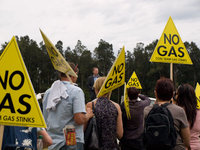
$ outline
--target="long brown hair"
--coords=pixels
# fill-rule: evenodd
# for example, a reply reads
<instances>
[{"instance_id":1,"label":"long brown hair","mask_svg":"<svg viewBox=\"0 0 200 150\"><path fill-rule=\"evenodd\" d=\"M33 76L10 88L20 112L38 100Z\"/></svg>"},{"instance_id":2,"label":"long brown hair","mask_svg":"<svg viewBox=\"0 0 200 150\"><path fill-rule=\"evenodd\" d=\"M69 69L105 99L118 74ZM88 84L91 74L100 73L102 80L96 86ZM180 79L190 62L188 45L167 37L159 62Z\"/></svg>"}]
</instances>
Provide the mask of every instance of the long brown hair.
<instances>
[{"instance_id":1,"label":"long brown hair","mask_svg":"<svg viewBox=\"0 0 200 150\"><path fill-rule=\"evenodd\" d=\"M178 88L178 92L177 103L178 105L184 108L187 116L188 121L190 124L190 128L192 128L196 119L197 109L197 100L196 95L194 89L191 85L187 84L183 84L185 85L180 85Z\"/></svg>"}]
</instances>

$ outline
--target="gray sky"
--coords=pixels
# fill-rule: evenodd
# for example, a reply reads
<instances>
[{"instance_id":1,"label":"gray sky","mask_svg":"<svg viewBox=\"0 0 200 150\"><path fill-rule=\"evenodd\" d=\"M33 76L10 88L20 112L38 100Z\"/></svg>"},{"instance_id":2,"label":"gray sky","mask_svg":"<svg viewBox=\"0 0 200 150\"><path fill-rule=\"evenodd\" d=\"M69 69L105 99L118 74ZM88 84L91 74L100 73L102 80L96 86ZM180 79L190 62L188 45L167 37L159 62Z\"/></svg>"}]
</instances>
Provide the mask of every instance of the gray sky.
<instances>
[{"instance_id":1,"label":"gray sky","mask_svg":"<svg viewBox=\"0 0 200 150\"><path fill-rule=\"evenodd\" d=\"M156 39L159 39L168 20L169 16L171 16L183 41L194 41L200 48L200 0L0 0L0 44L11 39L13 35L23 36L27 35L38 42L43 41L39 31L40 27L44 32L55 45L58 40L62 40L64 44L64 48L69 46L73 49L78 40L81 40L83 44L87 46L87 48L93 51L98 44L99 39L103 39L113 44L115 53L125 44L125 49L132 50L138 42L142 42L146 45Z\"/></svg>"}]
</instances>

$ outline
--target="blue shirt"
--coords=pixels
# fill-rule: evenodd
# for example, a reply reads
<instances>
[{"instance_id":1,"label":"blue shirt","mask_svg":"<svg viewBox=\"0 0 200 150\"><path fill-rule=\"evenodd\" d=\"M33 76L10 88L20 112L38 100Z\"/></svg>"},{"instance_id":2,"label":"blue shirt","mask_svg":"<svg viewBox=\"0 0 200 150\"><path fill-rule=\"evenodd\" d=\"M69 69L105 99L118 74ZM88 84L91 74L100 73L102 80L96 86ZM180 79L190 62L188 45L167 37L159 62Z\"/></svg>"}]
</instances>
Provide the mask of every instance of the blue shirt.
<instances>
[{"instance_id":1,"label":"blue shirt","mask_svg":"<svg viewBox=\"0 0 200 150\"><path fill-rule=\"evenodd\" d=\"M51 89L48 89L45 93L43 101L43 112L45 120L47 124L47 131L48 133L51 137L53 141L53 145L52 145L48 148L51 150L57 150L66 144L65 139L63 132L63 128L67 125L73 125L75 126L76 136L76 141L82 143L84 143L83 125L77 125L74 120L73 118L75 113L86 113L85 106L85 100L83 91L78 87L66 81L62 81L66 87L67 88L68 98L65 99L61 98L61 102L56 105L56 110L49 110L47 111L46 109L49 93L54 91L51 91Z\"/></svg>"},{"instance_id":2,"label":"blue shirt","mask_svg":"<svg viewBox=\"0 0 200 150\"><path fill-rule=\"evenodd\" d=\"M94 77L94 83L96 81L98 77Z\"/></svg>"},{"instance_id":3,"label":"blue shirt","mask_svg":"<svg viewBox=\"0 0 200 150\"><path fill-rule=\"evenodd\" d=\"M14 148L13 149L17 147L24 147L31 148L36 150L37 146L37 129L35 128L29 127L5 126L4 129L4 134L3 138L2 149L10 147Z\"/></svg>"},{"instance_id":4,"label":"blue shirt","mask_svg":"<svg viewBox=\"0 0 200 150\"><path fill-rule=\"evenodd\" d=\"M94 80L94 84L97 79L98 79L99 75L94 76L93 74Z\"/></svg>"}]
</instances>

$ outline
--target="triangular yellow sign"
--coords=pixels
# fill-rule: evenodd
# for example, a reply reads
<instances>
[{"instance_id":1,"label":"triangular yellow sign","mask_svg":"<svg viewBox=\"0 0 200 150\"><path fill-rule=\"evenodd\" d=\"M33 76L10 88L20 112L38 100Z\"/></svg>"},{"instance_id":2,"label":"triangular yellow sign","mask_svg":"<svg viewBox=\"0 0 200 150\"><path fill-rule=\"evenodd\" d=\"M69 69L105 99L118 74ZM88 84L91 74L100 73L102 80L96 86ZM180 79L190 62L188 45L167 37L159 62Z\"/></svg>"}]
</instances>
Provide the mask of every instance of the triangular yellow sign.
<instances>
[{"instance_id":1,"label":"triangular yellow sign","mask_svg":"<svg viewBox=\"0 0 200 150\"><path fill-rule=\"evenodd\" d=\"M44 41L45 43L46 49L48 53L52 63L55 69L56 70L66 74L70 75L74 77L77 77L77 75L70 66L65 59L60 53L57 49L47 37L44 33L40 30L41 33Z\"/></svg>"},{"instance_id":2,"label":"triangular yellow sign","mask_svg":"<svg viewBox=\"0 0 200 150\"><path fill-rule=\"evenodd\" d=\"M129 106L129 100L127 90L127 86L125 82L124 89L124 105L127 117L127 119L129 119L130 121L131 118Z\"/></svg>"},{"instance_id":3,"label":"triangular yellow sign","mask_svg":"<svg viewBox=\"0 0 200 150\"><path fill-rule=\"evenodd\" d=\"M169 19L161 36L160 40L159 40L155 49L151 57L150 61L153 62L171 63L184 64L192 64L192 62L188 53L183 42L182 41L180 36L171 17L169 17Z\"/></svg>"},{"instance_id":4,"label":"triangular yellow sign","mask_svg":"<svg viewBox=\"0 0 200 150\"><path fill-rule=\"evenodd\" d=\"M0 57L0 92L1 90L0 99L0 125L19 126L38 127L42 127L46 128L46 125L38 103L36 99L35 93L27 71L19 49L16 40L14 36L3 52Z\"/></svg>"},{"instance_id":5,"label":"triangular yellow sign","mask_svg":"<svg viewBox=\"0 0 200 150\"><path fill-rule=\"evenodd\" d=\"M198 82L197 83L195 91L197 99L197 108L200 109L200 86Z\"/></svg>"},{"instance_id":6,"label":"triangular yellow sign","mask_svg":"<svg viewBox=\"0 0 200 150\"><path fill-rule=\"evenodd\" d=\"M135 72L135 70L132 75L127 84L127 88L132 87L136 87L138 89L142 89L142 87L138 78Z\"/></svg>"},{"instance_id":7,"label":"triangular yellow sign","mask_svg":"<svg viewBox=\"0 0 200 150\"><path fill-rule=\"evenodd\" d=\"M109 72L104 83L99 92L97 96L98 97L100 97L113 90L123 85L125 81L125 51L124 47L123 47L120 53L116 59Z\"/></svg>"}]
</instances>

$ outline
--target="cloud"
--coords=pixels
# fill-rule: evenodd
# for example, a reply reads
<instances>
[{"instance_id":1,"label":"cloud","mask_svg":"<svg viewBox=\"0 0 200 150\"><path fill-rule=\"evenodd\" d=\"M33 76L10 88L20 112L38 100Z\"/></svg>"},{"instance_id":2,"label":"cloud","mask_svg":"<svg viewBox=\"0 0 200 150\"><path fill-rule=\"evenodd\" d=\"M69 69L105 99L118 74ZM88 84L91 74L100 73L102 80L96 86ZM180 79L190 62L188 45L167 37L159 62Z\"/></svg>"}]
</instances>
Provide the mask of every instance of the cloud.
<instances>
[{"instance_id":1,"label":"cloud","mask_svg":"<svg viewBox=\"0 0 200 150\"><path fill-rule=\"evenodd\" d=\"M58 40L62 40L65 47L69 46L73 49L78 39L81 40L83 44L93 51L98 44L99 40L103 39L114 45L115 54L124 44L127 50L133 50L137 42L143 42L147 44L160 37L167 21L169 16L172 16L175 23L181 36L183 41L193 41L200 45L199 39L200 35L196 32L200 31L200 2L197 0L184 0L180 1L176 0L111 0L52 0L19 0L15 1L9 0L0 0L0 43L10 40L13 35L23 36L27 35L38 42L43 41L38 28L41 28L51 40L55 44Z\"/></svg>"}]
</instances>

